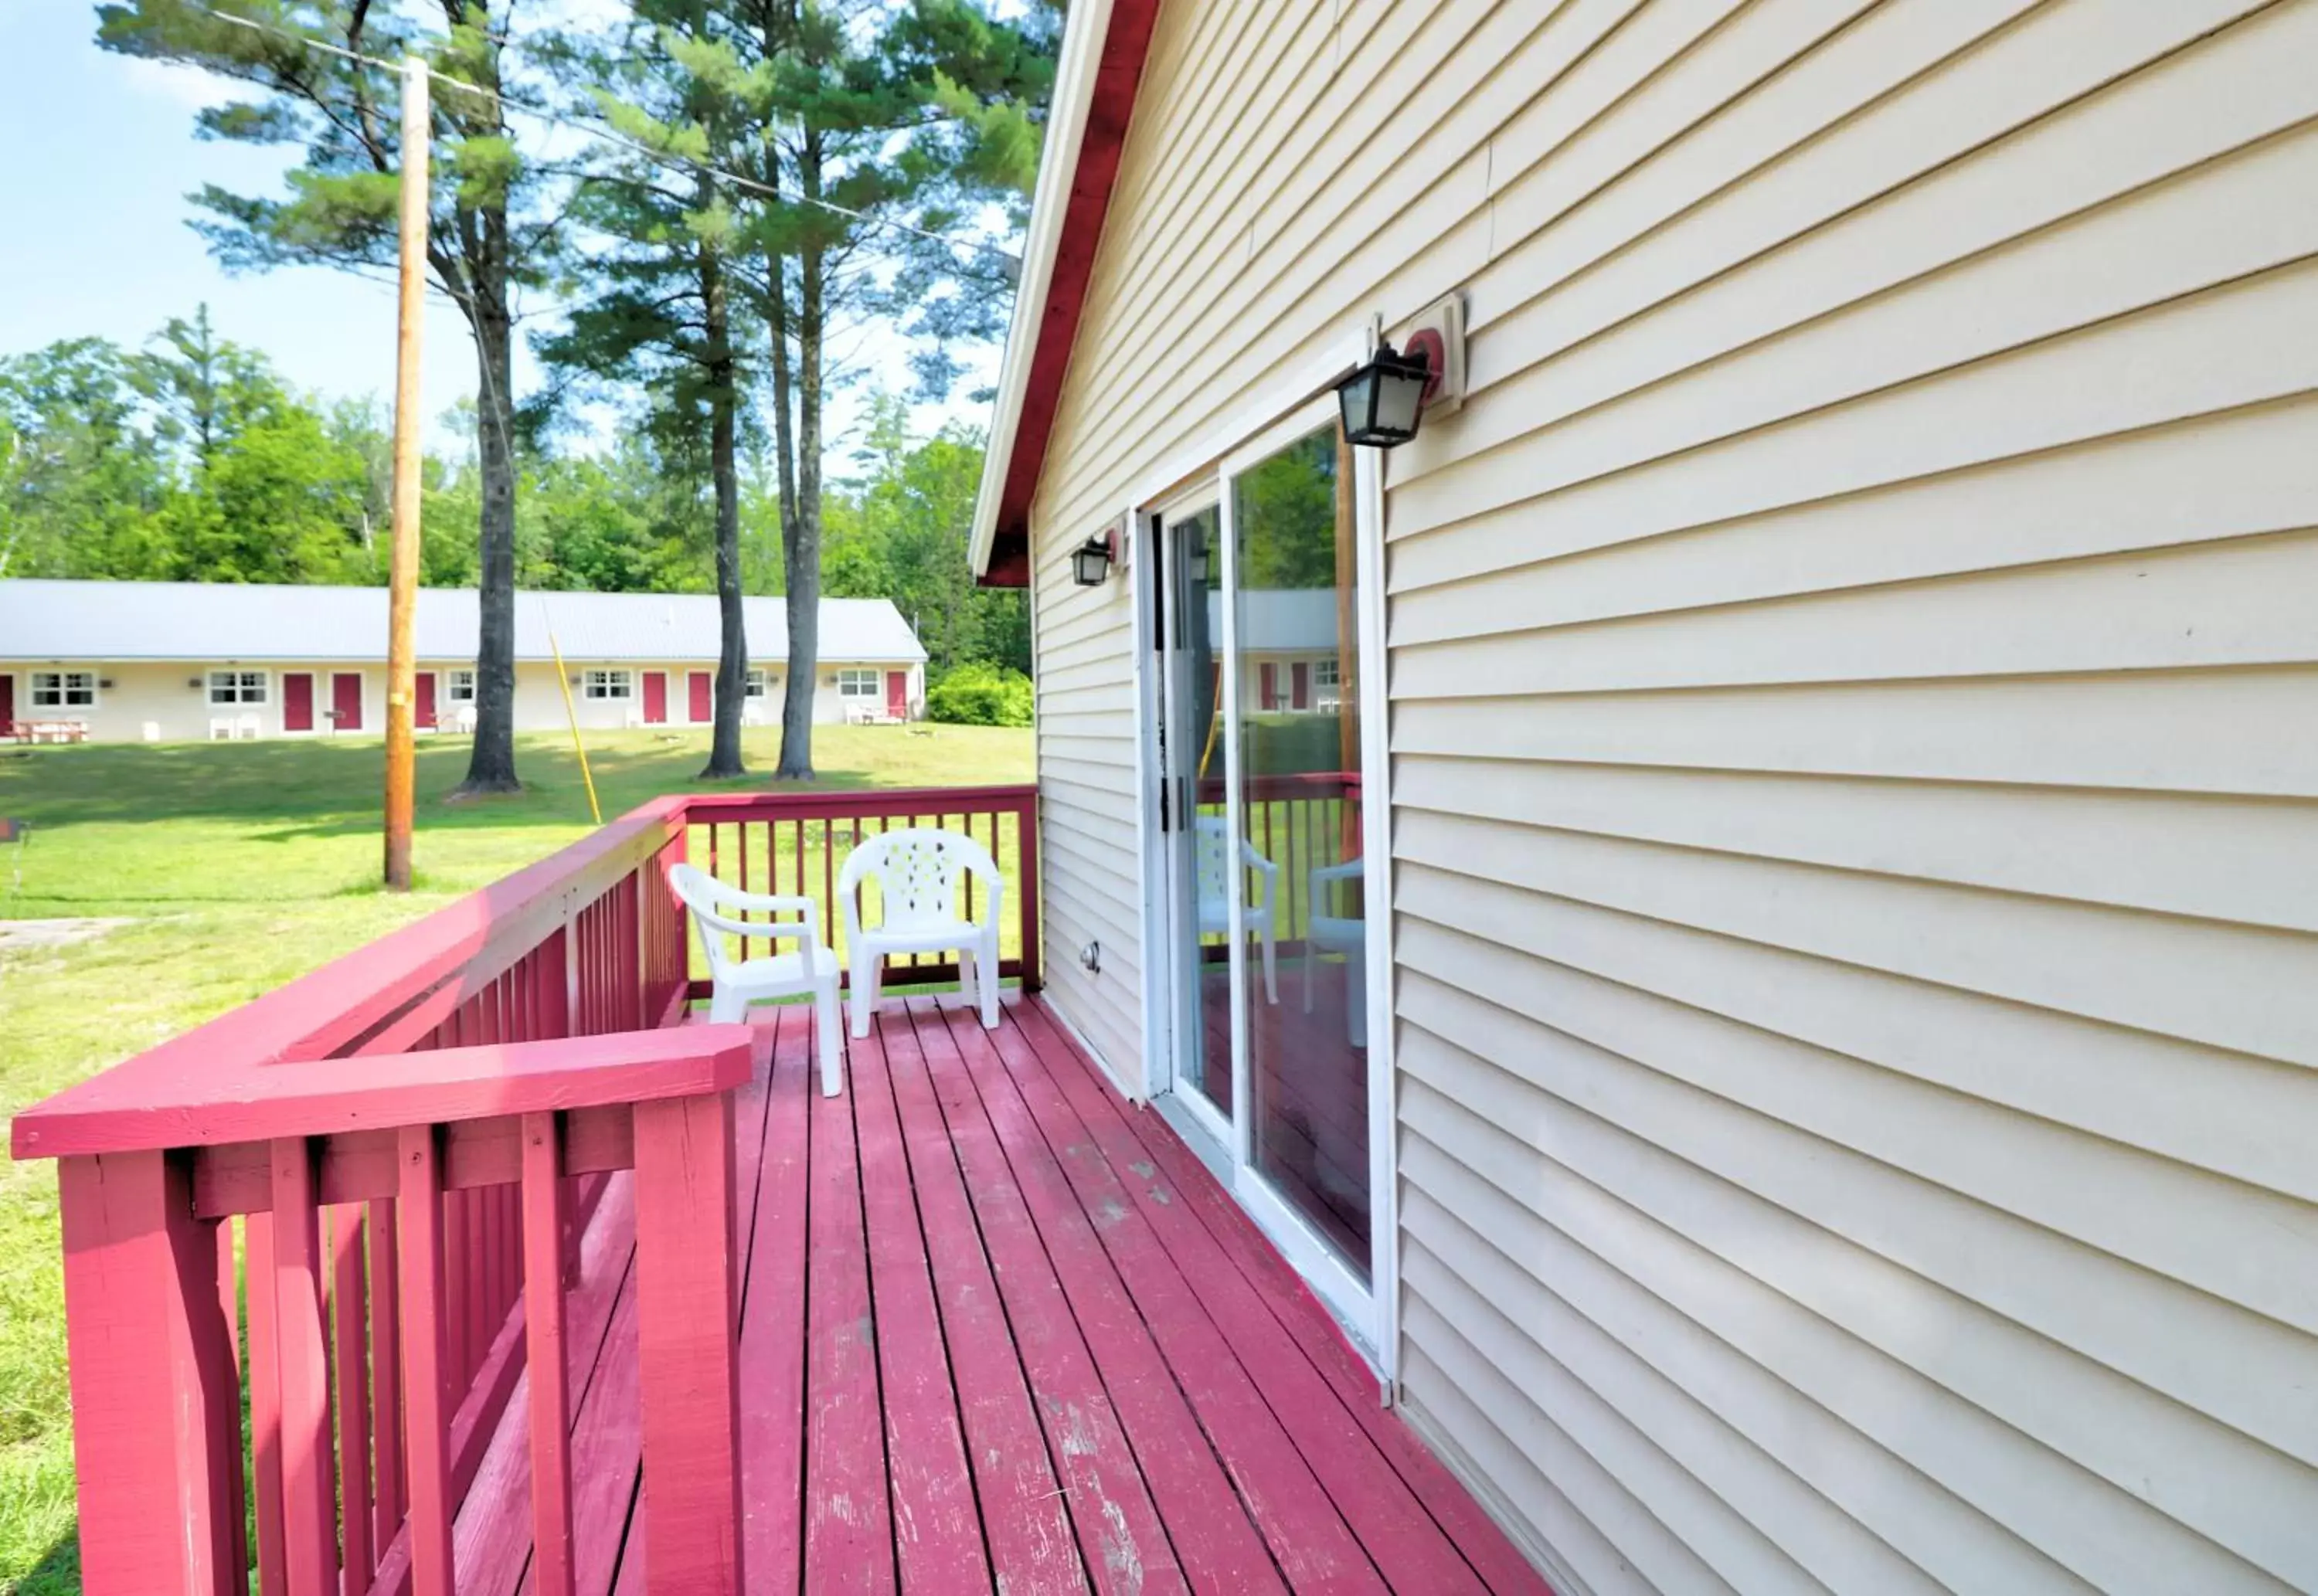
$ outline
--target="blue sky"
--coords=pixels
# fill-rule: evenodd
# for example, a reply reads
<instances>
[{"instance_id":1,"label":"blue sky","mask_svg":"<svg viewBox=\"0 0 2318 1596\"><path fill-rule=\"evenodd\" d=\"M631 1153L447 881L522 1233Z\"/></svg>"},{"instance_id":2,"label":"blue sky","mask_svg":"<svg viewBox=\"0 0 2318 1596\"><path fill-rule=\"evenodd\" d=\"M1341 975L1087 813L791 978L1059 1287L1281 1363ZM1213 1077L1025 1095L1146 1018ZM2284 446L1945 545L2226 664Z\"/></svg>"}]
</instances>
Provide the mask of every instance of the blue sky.
<instances>
[{"instance_id":1,"label":"blue sky","mask_svg":"<svg viewBox=\"0 0 2318 1596\"><path fill-rule=\"evenodd\" d=\"M189 316L205 300L221 336L265 352L293 386L329 396L392 398L395 307L391 285L319 267L229 275L209 258L203 241L185 225L194 210L184 197L209 181L246 192L273 192L299 152L198 140L193 131L194 110L225 97L225 85L196 71L125 58L95 47L94 6L80 0L0 0L0 173L12 225L0 229L0 353L18 353L72 336L100 336L136 347L173 315ZM425 334L425 397L430 419L474 392L472 348L455 309L432 301ZM908 377L902 344L871 328L841 341L904 386ZM961 396L995 373L995 350L951 406L920 410L917 424L928 429L952 415L983 418ZM840 434L854 411L849 400L831 399L831 434ZM529 387L534 368L526 350L517 352L517 389Z\"/></svg>"}]
</instances>

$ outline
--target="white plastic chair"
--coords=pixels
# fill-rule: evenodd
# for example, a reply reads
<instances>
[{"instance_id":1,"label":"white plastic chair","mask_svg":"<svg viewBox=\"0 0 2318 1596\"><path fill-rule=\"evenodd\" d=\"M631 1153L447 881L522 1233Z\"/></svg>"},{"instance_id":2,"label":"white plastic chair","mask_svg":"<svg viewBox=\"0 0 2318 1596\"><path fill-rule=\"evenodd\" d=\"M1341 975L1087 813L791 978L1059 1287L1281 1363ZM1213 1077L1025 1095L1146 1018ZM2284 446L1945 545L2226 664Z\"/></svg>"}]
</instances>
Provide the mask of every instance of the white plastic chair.
<instances>
[{"instance_id":1,"label":"white plastic chair","mask_svg":"<svg viewBox=\"0 0 2318 1596\"><path fill-rule=\"evenodd\" d=\"M230 716L220 717L213 716L209 721L209 740L233 740L235 732L235 722Z\"/></svg>"},{"instance_id":2,"label":"white plastic chair","mask_svg":"<svg viewBox=\"0 0 2318 1596\"><path fill-rule=\"evenodd\" d=\"M1217 815L1199 815L1195 821L1199 931L1202 935L1230 935L1229 904L1235 884L1230 831L1226 818ZM1262 856L1246 838L1239 838L1236 849L1236 868L1256 870L1262 880L1258 901L1242 906L1243 930L1260 940L1266 1002L1277 1005L1275 909L1278 898L1279 865Z\"/></svg>"},{"instance_id":3,"label":"white plastic chair","mask_svg":"<svg viewBox=\"0 0 2318 1596\"><path fill-rule=\"evenodd\" d=\"M1366 933L1364 918L1329 914L1330 888L1337 883L1361 881L1365 862L1357 858L1311 871L1307 880L1308 903L1304 964L1303 1009L1308 1015L1314 1009L1314 967L1321 953L1336 953L1345 955L1348 1037L1352 1047L1366 1047Z\"/></svg>"},{"instance_id":4,"label":"white plastic chair","mask_svg":"<svg viewBox=\"0 0 2318 1596\"><path fill-rule=\"evenodd\" d=\"M1005 881L989 853L972 838L946 829L913 829L889 832L861 842L848 856L837 883L844 914L851 977L851 1033L865 1038L878 1001L882 959L888 955L956 951L959 958L961 991L975 993L984 1029L998 1026L999 937ZM964 919L957 910L957 878L967 872L985 883L985 913L979 922ZM856 888L870 875L878 882L883 919L876 928L863 928Z\"/></svg>"},{"instance_id":5,"label":"white plastic chair","mask_svg":"<svg viewBox=\"0 0 2318 1596\"><path fill-rule=\"evenodd\" d=\"M238 718L236 724L236 737L240 740L256 740L261 734L261 717L255 713L245 713Z\"/></svg>"},{"instance_id":6,"label":"white plastic chair","mask_svg":"<svg viewBox=\"0 0 2318 1596\"><path fill-rule=\"evenodd\" d=\"M738 891L687 864L672 866L668 881L690 912L701 939L712 975L711 1022L740 1022L753 1002L810 994L814 1010L822 1094L834 1097L841 1088L842 1046L839 1014L839 964L834 951L822 945L816 925L817 907L806 897L758 894ZM798 952L744 960L733 960L725 944L726 937L799 942ZM800 918L750 922L737 917L750 910Z\"/></svg>"}]
</instances>

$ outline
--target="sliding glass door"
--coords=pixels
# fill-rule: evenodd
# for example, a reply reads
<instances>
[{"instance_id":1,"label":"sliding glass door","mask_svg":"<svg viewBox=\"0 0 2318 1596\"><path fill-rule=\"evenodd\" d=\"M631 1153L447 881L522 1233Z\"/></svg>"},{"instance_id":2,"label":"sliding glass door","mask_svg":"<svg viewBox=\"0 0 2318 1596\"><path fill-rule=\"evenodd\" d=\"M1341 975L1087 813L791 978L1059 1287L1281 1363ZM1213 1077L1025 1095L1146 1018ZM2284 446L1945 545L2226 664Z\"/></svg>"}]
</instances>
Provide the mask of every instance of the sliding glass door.
<instances>
[{"instance_id":1,"label":"sliding glass door","mask_svg":"<svg viewBox=\"0 0 2318 1596\"><path fill-rule=\"evenodd\" d=\"M1332 418L1286 426L1226 462L1209 488L1152 523L1162 567L1153 665L1159 674L1154 768L1160 772L1162 893L1170 930L1165 991L1176 1106L1215 1139L1241 1199L1348 1318L1361 1323L1373 1299L1374 1073L1369 1016L1369 882L1361 794L1371 716L1363 713L1365 594L1352 456Z\"/></svg>"}]
</instances>

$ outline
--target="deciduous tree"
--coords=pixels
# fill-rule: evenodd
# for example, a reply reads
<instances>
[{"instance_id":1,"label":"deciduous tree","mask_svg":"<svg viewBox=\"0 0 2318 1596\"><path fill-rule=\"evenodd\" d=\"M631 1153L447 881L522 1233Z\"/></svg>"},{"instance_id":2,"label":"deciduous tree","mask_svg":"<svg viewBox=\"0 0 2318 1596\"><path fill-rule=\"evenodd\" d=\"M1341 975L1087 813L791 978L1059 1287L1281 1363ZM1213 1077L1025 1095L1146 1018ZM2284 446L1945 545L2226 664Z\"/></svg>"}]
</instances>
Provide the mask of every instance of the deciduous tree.
<instances>
[{"instance_id":1,"label":"deciduous tree","mask_svg":"<svg viewBox=\"0 0 2318 1596\"><path fill-rule=\"evenodd\" d=\"M500 99L512 0L223 0L243 22L218 14L204 0L128 0L98 7L98 42L124 54L190 63L250 86L255 95L198 113L204 136L252 143L303 145L307 155L281 196L244 195L211 184L193 197L209 219L197 225L229 268L317 263L368 273L393 269L398 175L396 87L391 75L348 58L424 55L445 79L433 94L433 212L427 254L433 282L456 303L472 335L479 386L481 483L478 578L481 614L475 735L464 791L508 791L517 786L512 740L516 483L512 354L515 290L535 274L535 253L553 220L532 215L539 174L518 152Z\"/></svg>"}]
</instances>

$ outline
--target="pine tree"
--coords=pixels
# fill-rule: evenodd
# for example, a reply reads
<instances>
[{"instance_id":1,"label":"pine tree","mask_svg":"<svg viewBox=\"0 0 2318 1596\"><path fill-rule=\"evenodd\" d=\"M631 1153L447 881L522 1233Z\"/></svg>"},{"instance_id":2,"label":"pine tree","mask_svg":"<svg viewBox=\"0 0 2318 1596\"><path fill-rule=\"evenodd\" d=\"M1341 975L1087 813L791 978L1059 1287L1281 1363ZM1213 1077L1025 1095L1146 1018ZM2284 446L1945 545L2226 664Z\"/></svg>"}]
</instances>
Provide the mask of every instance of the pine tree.
<instances>
[{"instance_id":1,"label":"pine tree","mask_svg":"<svg viewBox=\"0 0 2318 1596\"><path fill-rule=\"evenodd\" d=\"M673 454L705 453L714 504L714 566L722 623L711 752L702 777L724 780L746 775L741 736L748 667L741 552L738 451L748 371L741 355L748 310L732 300L730 256L737 226L728 182L718 174L746 126L743 68L714 31L709 7L679 0L635 0L633 22L616 43L578 56L596 109L628 145L604 151L579 190L571 211L582 232L570 256L573 283L589 296L570 311L566 330L543 343L542 354L559 366L598 379L643 383L652 390L655 429Z\"/></svg>"},{"instance_id":2,"label":"pine tree","mask_svg":"<svg viewBox=\"0 0 2318 1596\"><path fill-rule=\"evenodd\" d=\"M737 46L768 86L752 176L773 195L754 204L750 232L759 266L747 276L771 335L774 430L781 496L789 656L778 776L809 779L822 528L823 402L835 380L827 354L831 329L852 320L885 317L921 338L921 390L938 393L956 374L949 343L993 334L1011 289L1011 260L996 251L954 247L930 236L964 227L984 203L1010 203L1019 223L1034 180L1039 133L1060 36L1061 6L1039 3L1016 21L997 21L979 0L913 0L913 4L848 5L813 0L723 0Z\"/></svg>"}]
</instances>

